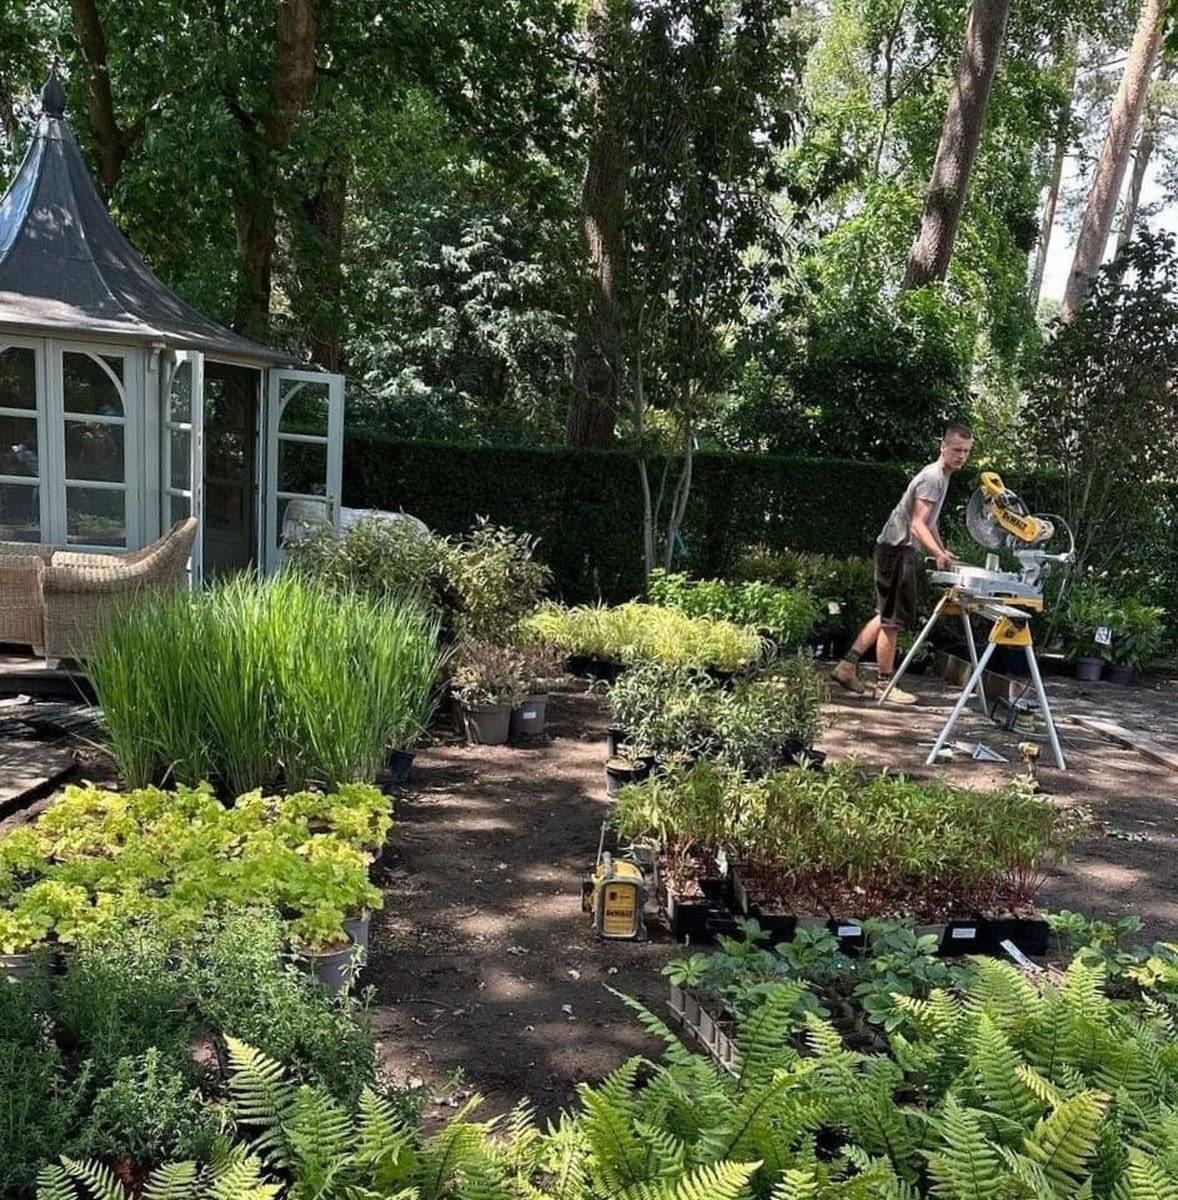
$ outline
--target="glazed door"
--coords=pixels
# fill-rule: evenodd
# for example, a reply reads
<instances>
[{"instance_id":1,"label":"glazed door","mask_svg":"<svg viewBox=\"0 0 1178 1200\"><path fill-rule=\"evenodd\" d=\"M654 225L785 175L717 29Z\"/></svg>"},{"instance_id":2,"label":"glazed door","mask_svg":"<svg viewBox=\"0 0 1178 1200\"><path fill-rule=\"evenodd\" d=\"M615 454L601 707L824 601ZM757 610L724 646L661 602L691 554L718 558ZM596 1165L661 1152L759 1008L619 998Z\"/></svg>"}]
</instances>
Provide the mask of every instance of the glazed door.
<instances>
[{"instance_id":1,"label":"glazed door","mask_svg":"<svg viewBox=\"0 0 1178 1200\"><path fill-rule=\"evenodd\" d=\"M161 454L163 488L162 493L161 530L166 532L175 522L190 516L197 518L198 526L190 563L190 578L193 588L201 586L203 571L204 500L204 457L203 434L204 399L204 356L197 351L178 351L173 353L168 372L164 381L165 396Z\"/></svg>"},{"instance_id":2,"label":"glazed door","mask_svg":"<svg viewBox=\"0 0 1178 1200\"><path fill-rule=\"evenodd\" d=\"M282 545L285 534L298 526L328 523L338 531L342 482L344 383L342 375L296 370L270 370L267 390L265 460L265 481L261 527L262 544L259 560L268 573L277 569L284 560Z\"/></svg>"}]
</instances>

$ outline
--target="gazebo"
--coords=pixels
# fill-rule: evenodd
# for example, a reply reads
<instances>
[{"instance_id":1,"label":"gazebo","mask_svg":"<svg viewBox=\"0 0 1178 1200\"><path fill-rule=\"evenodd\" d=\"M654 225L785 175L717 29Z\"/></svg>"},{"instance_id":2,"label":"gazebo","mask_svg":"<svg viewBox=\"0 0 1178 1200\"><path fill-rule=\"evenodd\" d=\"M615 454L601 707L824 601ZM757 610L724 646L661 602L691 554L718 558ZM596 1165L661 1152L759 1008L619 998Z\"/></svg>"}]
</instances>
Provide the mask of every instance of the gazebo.
<instances>
[{"instance_id":1,"label":"gazebo","mask_svg":"<svg viewBox=\"0 0 1178 1200\"><path fill-rule=\"evenodd\" d=\"M98 551L141 548L189 514L200 522L191 568L192 578L256 565L268 571L279 565L282 514L290 501L316 507L338 524L342 466L343 376L292 368L291 356L248 340L202 315L159 281L111 221L64 116L65 90L53 76L42 91L42 114L34 137L0 204L0 540L62 545Z\"/></svg>"}]
</instances>

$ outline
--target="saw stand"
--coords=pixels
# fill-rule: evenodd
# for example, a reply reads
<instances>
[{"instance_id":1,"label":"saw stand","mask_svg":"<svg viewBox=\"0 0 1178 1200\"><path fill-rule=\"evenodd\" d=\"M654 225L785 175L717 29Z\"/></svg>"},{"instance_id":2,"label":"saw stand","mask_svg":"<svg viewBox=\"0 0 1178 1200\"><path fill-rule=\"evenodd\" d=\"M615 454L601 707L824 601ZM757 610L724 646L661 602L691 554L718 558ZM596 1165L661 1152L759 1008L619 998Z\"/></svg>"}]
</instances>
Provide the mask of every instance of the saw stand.
<instances>
[{"instance_id":1,"label":"saw stand","mask_svg":"<svg viewBox=\"0 0 1178 1200\"><path fill-rule=\"evenodd\" d=\"M1041 608L1041 601L1029 602L1021 598L997 597L973 593L960 587L950 587L944 593L913 645L879 698L881 705L903 675L941 615L961 615L972 666L972 670L945 724L939 734L926 760L926 765L934 764L973 694L978 695L982 710L987 716L991 715L982 683L983 674L997 646L1023 647L1056 765L1062 770L1067 768L1050 709L1033 645L1029 624L1032 609ZM979 657L970 618L974 614L990 621L990 631L985 648ZM1021 602L1029 607L1016 607Z\"/></svg>"}]
</instances>

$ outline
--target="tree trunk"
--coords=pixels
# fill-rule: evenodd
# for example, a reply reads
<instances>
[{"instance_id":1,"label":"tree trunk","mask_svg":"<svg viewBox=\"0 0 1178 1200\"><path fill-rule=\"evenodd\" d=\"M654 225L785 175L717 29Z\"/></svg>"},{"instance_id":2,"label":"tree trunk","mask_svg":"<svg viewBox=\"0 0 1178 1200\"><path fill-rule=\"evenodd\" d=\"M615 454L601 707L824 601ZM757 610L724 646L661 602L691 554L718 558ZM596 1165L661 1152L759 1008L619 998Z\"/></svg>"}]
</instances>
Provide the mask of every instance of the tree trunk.
<instances>
[{"instance_id":1,"label":"tree trunk","mask_svg":"<svg viewBox=\"0 0 1178 1200\"><path fill-rule=\"evenodd\" d=\"M312 360L326 370L336 372L341 370L343 361L342 262L346 184L343 178L336 175L303 200L302 209L308 228L297 250L299 279L297 313L304 326Z\"/></svg>"},{"instance_id":2,"label":"tree trunk","mask_svg":"<svg viewBox=\"0 0 1178 1200\"><path fill-rule=\"evenodd\" d=\"M1068 79L1068 105L1063 117L1063 126L1056 140L1052 168L1037 241L1035 260L1028 288L1028 296L1032 309L1037 309L1041 293L1046 263L1068 148L1068 137L1066 126L1071 114L1072 100L1077 72L1077 64L1074 48Z\"/></svg>"},{"instance_id":3,"label":"tree trunk","mask_svg":"<svg viewBox=\"0 0 1178 1200\"><path fill-rule=\"evenodd\" d=\"M1120 255L1132 239L1146 171L1155 146L1160 119L1160 100L1148 101L1141 131L1134 154L1133 168L1122 209L1116 245L1116 254ZM1165 81L1169 74L1168 68L1163 67L1159 74L1159 82Z\"/></svg>"},{"instance_id":4,"label":"tree trunk","mask_svg":"<svg viewBox=\"0 0 1178 1200\"><path fill-rule=\"evenodd\" d=\"M277 9L277 41L270 79L268 104L262 117L246 110L231 97L228 104L245 132L249 170L235 189L234 204L238 251L238 282L234 328L256 337L264 337L268 328L271 293L271 272L277 226L275 197L278 179L275 159L287 147L305 101L315 83L316 26L313 0L281 0Z\"/></svg>"},{"instance_id":5,"label":"tree trunk","mask_svg":"<svg viewBox=\"0 0 1178 1200\"><path fill-rule=\"evenodd\" d=\"M88 107L90 125L93 134L98 173L104 192L109 196L117 184L128 148L123 130L119 126L115 113L104 31L95 0L72 0L73 27L87 68L89 100Z\"/></svg>"},{"instance_id":6,"label":"tree trunk","mask_svg":"<svg viewBox=\"0 0 1178 1200\"><path fill-rule=\"evenodd\" d=\"M1162 19L1168 0L1143 0L1133 40L1113 107L1085 210L1061 310L1061 320L1070 320L1085 302L1104 256L1117 202L1127 169L1129 156L1145 102L1150 78L1162 35Z\"/></svg>"},{"instance_id":7,"label":"tree trunk","mask_svg":"<svg viewBox=\"0 0 1178 1200\"><path fill-rule=\"evenodd\" d=\"M581 201L581 217L590 266L589 293L581 317L574 348L573 389L567 420L567 442L573 446L609 446L613 442L619 402L622 354L618 309L626 184L624 156L614 117L609 72L615 41L616 3L611 0L594 0L587 21L588 47L595 66L590 88L593 99L593 126Z\"/></svg>"},{"instance_id":8,"label":"tree trunk","mask_svg":"<svg viewBox=\"0 0 1178 1200\"><path fill-rule=\"evenodd\" d=\"M912 246L901 289L916 289L932 281L946 278L972 168L980 142L988 101L1001 50L1011 0L973 0L964 46L942 130L919 229Z\"/></svg>"}]
</instances>

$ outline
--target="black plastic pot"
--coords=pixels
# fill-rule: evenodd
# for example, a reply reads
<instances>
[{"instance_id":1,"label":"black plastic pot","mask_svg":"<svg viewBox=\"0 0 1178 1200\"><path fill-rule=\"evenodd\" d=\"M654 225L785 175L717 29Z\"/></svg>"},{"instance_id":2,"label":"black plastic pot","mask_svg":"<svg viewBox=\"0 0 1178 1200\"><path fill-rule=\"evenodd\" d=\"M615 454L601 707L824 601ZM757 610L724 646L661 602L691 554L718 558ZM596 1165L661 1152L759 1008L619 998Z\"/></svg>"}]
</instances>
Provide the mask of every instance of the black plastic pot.
<instances>
[{"instance_id":1,"label":"black plastic pot","mask_svg":"<svg viewBox=\"0 0 1178 1200\"><path fill-rule=\"evenodd\" d=\"M618 755L622 746L626 743L628 736L627 731L619 726L609 726L606 731L607 751L607 757L611 758Z\"/></svg>"},{"instance_id":2,"label":"black plastic pot","mask_svg":"<svg viewBox=\"0 0 1178 1200\"><path fill-rule=\"evenodd\" d=\"M544 736L546 720L547 693L535 693L527 696L515 707L510 711L509 740L517 740L523 738L536 738Z\"/></svg>"},{"instance_id":3,"label":"black plastic pot","mask_svg":"<svg viewBox=\"0 0 1178 1200\"><path fill-rule=\"evenodd\" d=\"M616 796L619 789L627 784L640 782L649 777L652 769L651 764L645 760L634 762L625 762L612 760L607 762L604 769L607 795L611 797Z\"/></svg>"},{"instance_id":4,"label":"black plastic pot","mask_svg":"<svg viewBox=\"0 0 1178 1200\"><path fill-rule=\"evenodd\" d=\"M1133 667L1123 664L1108 664L1105 676L1109 682L1121 685L1127 685L1132 681L1135 672Z\"/></svg>"},{"instance_id":5,"label":"black plastic pot","mask_svg":"<svg viewBox=\"0 0 1178 1200\"><path fill-rule=\"evenodd\" d=\"M389 781L394 784L401 785L408 783L411 778L415 751L395 750L390 753L386 761L386 767L389 774Z\"/></svg>"},{"instance_id":6,"label":"black plastic pot","mask_svg":"<svg viewBox=\"0 0 1178 1200\"><path fill-rule=\"evenodd\" d=\"M1079 657L1075 663L1075 679L1083 681L1096 681L1100 679L1104 665L1102 659L1090 657Z\"/></svg>"},{"instance_id":7,"label":"black plastic pot","mask_svg":"<svg viewBox=\"0 0 1178 1200\"><path fill-rule=\"evenodd\" d=\"M1050 939L1050 927L1047 921L1034 918L1000 918L980 922L983 928L984 952L1000 957L1004 953L1001 946L1002 941L1009 940L1025 954L1032 956L1042 956L1047 953Z\"/></svg>"}]
</instances>

